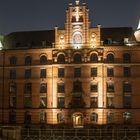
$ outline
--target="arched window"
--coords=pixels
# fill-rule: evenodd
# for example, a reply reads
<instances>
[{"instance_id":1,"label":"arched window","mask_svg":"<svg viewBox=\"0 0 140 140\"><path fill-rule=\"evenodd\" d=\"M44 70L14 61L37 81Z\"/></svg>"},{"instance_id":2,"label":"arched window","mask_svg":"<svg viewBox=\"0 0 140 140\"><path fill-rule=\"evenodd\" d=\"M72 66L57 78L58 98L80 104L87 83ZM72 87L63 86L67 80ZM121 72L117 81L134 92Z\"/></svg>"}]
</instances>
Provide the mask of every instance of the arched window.
<instances>
[{"instance_id":1,"label":"arched window","mask_svg":"<svg viewBox=\"0 0 140 140\"><path fill-rule=\"evenodd\" d=\"M123 56L123 62L126 63L130 63L131 61L131 55L128 53L124 53Z\"/></svg>"},{"instance_id":2,"label":"arched window","mask_svg":"<svg viewBox=\"0 0 140 140\"><path fill-rule=\"evenodd\" d=\"M13 55L10 59L10 65L16 65L17 61L17 58L14 56Z\"/></svg>"},{"instance_id":3,"label":"arched window","mask_svg":"<svg viewBox=\"0 0 140 140\"><path fill-rule=\"evenodd\" d=\"M107 57L107 62L110 63L114 63L114 55L112 54L108 54Z\"/></svg>"},{"instance_id":4,"label":"arched window","mask_svg":"<svg viewBox=\"0 0 140 140\"><path fill-rule=\"evenodd\" d=\"M95 63L98 62L98 58L97 54L93 53L95 54L92 54L90 57L90 61Z\"/></svg>"},{"instance_id":5,"label":"arched window","mask_svg":"<svg viewBox=\"0 0 140 140\"><path fill-rule=\"evenodd\" d=\"M46 83L42 83L40 86L40 93L47 93L47 84Z\"/></svg>"},{"instance_id":6,"label":"arched window","mask_svg":"<svg viewBox=\"0 0 140 140\"><path fill-rule=\"evenodd\" d=\"M25 65L31 65L32 64L32 60L31 56L26 56L25 61Z\"/></svg>"},{"instance_id":7,"label":"arched window","mask_svg":"<svg viewBox=\"0 0 140 140\"><path fill-rule=\"evenodd\" d=\"M47 57L44 55L40 57L40 64L44 65L47 64Z\"/></svg>"},{"instance_id":8,"label":"arched window","mask_svg":"<svg viewBox=\"0 0 140 140\"><path fill-rule=\"evenodd\" d=\"M24 115L24 121L26 124L30 124L31 122L31 117L32 117L30 112L28 111L26 111Z\"/></svg>"},{"instance_id":9,"label":"arched window","mask_svg":"<svg viewBox=\"0 0 140 140\"><path fill-rule=\"evenodd\" d=\"M12 123L16 123L16 112L14 111L10 111L9 114L9 122Z\"/></svg>"},{"instance_id":10,"label":"arched window","mask_svg":"<svg viewBox=\"0 0 140 140\"><path fill-rule=\"evenodd\" d=\"M62 54L60 54L57 59L57 62L60 64L64 64L65 62L65 56Z\"/></svg>"},{"instance_id":11,"label":"arched window","mask_svg":"<svg viewBox=\"0 0 140 140\"><path fill-rule=\"evenodd\" d=\"M64 115L62 113L58 113L57 116L57 122L60 123L64 123Z\"/></svg>"},{"instance_id":12,"label":"arched window","mask_svg":"<svg viewBox=\"0 0 140 140\"><path fill-rule=\"evenodd\" d=\"M91 122L96 123L98 122L98 114L96 113L92 113L90 117Z\"/></svg>"},{"instance_id":13,"label":"arched window","mask_svg":"<svg viewBox=\"0 0 140 140\"><path fill-rule=\"evenodd\" d=\"M74 57L74 63L81 63L82 61L81 55L79 54L75 54Z\"/></svg>"}]
</instances>

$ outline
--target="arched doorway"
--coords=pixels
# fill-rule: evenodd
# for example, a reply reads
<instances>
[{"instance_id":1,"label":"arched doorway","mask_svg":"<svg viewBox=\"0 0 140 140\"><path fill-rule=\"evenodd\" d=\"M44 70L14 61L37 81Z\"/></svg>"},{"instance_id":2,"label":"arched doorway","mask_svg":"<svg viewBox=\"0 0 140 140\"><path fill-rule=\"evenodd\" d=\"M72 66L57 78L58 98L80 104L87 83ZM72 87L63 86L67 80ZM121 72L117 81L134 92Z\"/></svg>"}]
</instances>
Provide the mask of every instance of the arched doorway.
<instances>
[{"instance_id":1,"label":"arched doorway","mask_svg":"<svg viewBox=\"0 0 140 140\"><path fill-rule=\"evenodd\" d=\"M83 128L84 122L84 118L82 113L74 113L72 117L73 124L74 128Z\"/></svg>"}]
</instances>

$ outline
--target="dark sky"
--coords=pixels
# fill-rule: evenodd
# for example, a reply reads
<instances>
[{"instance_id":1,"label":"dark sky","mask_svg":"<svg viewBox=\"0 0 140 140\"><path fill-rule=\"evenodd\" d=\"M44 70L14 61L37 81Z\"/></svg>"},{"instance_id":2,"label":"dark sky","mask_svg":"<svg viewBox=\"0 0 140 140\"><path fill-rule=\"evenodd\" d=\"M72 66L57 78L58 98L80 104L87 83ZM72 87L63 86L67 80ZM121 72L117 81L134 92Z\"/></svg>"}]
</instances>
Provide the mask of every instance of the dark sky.
<instances>
[{"instance_id":1,"label":"dark sky","mask_svg":"<svg viewBox=\"0 0 140 140\"><path fill-rule=\"evenodd\" d=\"M68 4L70 0L0 0L0 34L6 34L12 32L18 31L39 30L45 30L52 29L56 25L60 27L61 29L64 25L65 19L65 11L68 6ZM93 26L97 26L95 25L100 24L104 27L116 27L120 26L123 27L128 26L132 26L134 29L137 28L138 23L140 15L140 0L86 0L88 4L90 11L90 18L92 25Z\"/></svg>"}]
</instances>

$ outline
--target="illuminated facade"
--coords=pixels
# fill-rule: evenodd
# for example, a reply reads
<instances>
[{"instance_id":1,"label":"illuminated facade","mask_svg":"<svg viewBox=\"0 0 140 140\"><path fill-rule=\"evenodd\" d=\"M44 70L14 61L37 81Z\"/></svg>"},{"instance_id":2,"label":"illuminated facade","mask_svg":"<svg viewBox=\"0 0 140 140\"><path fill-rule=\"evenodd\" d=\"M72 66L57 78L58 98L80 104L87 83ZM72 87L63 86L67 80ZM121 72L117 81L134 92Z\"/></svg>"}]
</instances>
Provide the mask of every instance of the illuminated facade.
<instances>
[{"instance_id":1,"label":"illuminated facade","mask_svg":"<svg viewBox=\"0 0 140 140\"><path fill-rule=\"evenodd\" d=\"M139 124L140 108L140 49L133 36L133 30L130 28L101 28L100 24L96 28L90 27L89 16L89 10L85 2L81 4L79 0L76 0L75 4L69 2L69 8L66 12L66 18L65 29L60 29L57 27L51 31L29 32L13 33L5 37L5 48L0 53L0 123L7 124L44 124L57 125L68 124L75 127L82 127L87 125L120 124L126 123ZM34 37L34 40L30 39Z\"/></svg>"}]
</instances>

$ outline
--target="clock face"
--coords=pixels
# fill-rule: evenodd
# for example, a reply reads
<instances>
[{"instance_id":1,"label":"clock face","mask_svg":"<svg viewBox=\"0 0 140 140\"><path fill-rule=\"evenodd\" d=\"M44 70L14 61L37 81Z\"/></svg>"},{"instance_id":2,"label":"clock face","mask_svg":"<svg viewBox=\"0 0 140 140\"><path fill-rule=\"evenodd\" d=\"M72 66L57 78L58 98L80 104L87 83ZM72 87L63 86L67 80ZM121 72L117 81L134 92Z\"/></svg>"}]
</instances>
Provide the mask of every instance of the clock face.
<instances>
[{"instance_id":1,"label":"clock face","mask_svg":"<svg viewBox=\"0 0 140 140\"><path fill-rule=\"evenodd\" d=\"M73 35L73 43L76 44L82 44L82 37L81 33L77 33Z\"/></svg>"}]
</instances>

